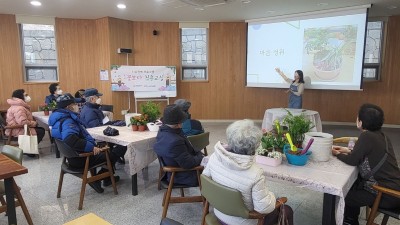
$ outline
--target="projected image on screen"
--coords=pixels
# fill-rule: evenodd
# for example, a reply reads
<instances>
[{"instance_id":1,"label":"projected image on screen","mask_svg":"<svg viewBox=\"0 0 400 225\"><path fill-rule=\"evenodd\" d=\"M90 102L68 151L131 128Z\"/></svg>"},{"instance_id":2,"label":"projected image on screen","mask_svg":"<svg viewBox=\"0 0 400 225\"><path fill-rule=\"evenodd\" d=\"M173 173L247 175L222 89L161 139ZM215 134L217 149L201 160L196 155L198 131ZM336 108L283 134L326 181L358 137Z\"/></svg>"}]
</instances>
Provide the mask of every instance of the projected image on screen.
<instances>
[{"instance_id":1,"label":"projected image on screen","mask_svg":"<svg viewBox=\"0 0 400 225\"><path fill-rule=\"evenodd\" d=\"M349 26L338 26L322 28L310 28L304 30L304 41L303 60L302 67L304 73L309 75L312 81L323 81L327 82L331 81L348 82L352 81L353 68L355 55L355 46L357 35L357 26L347 25Z\"/></svg>"},{"instance_id":2,"label":"projected image on screen","mask_svg":"<svg viewBox=\"0 0 400 225\"><path fill-rule=\"evenodd\" d=\"M361 86L366 20L366 8L351 11L345 10L340 12L322 13L290 18L284 18L281 22L279 18L266 21L248 22L247 59L247 86L256 87L288 88L288 85L274 69L279 68L288 77L293 79L295 70L303 70L306 88L313 89L359 90Z\"/></svg>"}]
</instances>

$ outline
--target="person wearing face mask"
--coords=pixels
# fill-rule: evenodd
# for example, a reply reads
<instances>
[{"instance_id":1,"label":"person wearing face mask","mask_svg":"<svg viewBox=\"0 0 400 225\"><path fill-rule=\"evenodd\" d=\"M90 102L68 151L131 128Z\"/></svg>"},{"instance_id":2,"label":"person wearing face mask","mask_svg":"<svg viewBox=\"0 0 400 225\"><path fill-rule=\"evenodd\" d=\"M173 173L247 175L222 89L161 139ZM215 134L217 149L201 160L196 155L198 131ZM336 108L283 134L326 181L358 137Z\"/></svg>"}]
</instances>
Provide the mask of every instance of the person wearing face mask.
<instances>
[{"instance_id":1,"label":"person wearing face mask","mask_svg":"<svg viewBox=\"0 0 400 225\"><path fill-rule=\"evenodd\" d=\"M58 96L61 95L62 95L63 92L60 87L58 83L52 83L51 85L50 83L49 89L50 95L46 96L45 101L46 104L48 104L52 102L55 102Z\"/></svg>"},{"instance_id":2,"label":"person wearing face mask","mask_svg":"<svg viewBox=\"0 0 400 225\"><path fill-rule=\"evenodd\" d=\"M372 187L374 184L395 190L400 191L400 171L390 139L381 130L384 120L384 112L380 107L372 104L364 104L360 107L356 121L357 126L362 132L354 146L353 150L349 150L347 147L335 146L332 147L332 154L345 163L352 166L357 166L359 170L358 178L348 193L345 199L344 225L359 225L358 219L360 212L360 207L365 206L372 206L376 197L377 193ZM400 201L396 198L383 194L379 207L382 208L392 209L400 207Z\"/></svg>"},{"instance_id":3,"label":"person wearing face mask","mask_svg":"<svg viewBox=\"0 0 400 225\"><path fill-rule=\"evenodd\" d=\"M85 90L84 94L86 102L85 103L81 110L80 114L80 118L84 124L86 128L98 127L103 125L104 114L103 113L100 109L101 104L101 100L100 96L104 95L103 94L98 92L98 90L94 88L90 88Z\"/></svg>"},{"instance_id":4,"label":"person wearing face mask","mask_svg":"<svg viewBox=\"0 0 400 225\"><path fill-rule=\"evenodd\" d=\"M278 68L274 69L286 82L290 84L290 88L285 92L290 94L289 95L289 101L288 108L301 109L302 109L302 96L304 92L304 79L303 72L300 70L296 70L294 74L294 80L290 79Z\"/></svg>"},{"instance_id":5,"label":"person wearing face mask","mask_svg":"<svg viewBox=\"0 0 400 225\"><path fill-rule=\"evenodd\" d=\"M37 136L38 144L42 140L45 134L45 130L41 127L37 127L37 123L34 119L30 110L30 105L27 104L31 101L31 97L22 89L16 89L12 94L12 99L7 99L7 103L10 104L10 108L7 111L6 120L7 126L25 125L26 123L30 128L30 133ZM19 129L12 129L12 134L10 129L5 130L5 134L8 136L18 137L18 135L24 135L24 127Z\"/></svg>"},{"instance_id":6,"label":"person wearing face mask","mask_svg":"<svg viewBox=\"0 0 400 225\"><path fill-rule=\"evenodd\" d=\"M53 111L49 118L49 126L51 126L51 131L52 137L56 138L62 141L67 145L78 152L94 152L94 155L90 157L90 166L98 164L107 160L105 154L101 153L99 148L96 147L96 143L92 136L87 131L83 123L79 118L78 113L79 109L75 101L75 99L71 94L67 93L60 96L56 99L57 105L57 109ZM67 158L69 165L76 168L83 168L85 165L85 158L78 157L76 158ZM101 193L104 191L101 187L99 183L94 183L89 185L98 192ZM111 180L109 177L102 181L104 186L108 186L111 185ZM110 153L110 159L113 166L114 167L116 160L115 154ZM115 181L119 180L119 176L115 176ZM99 173L103 172L106 169L101 169Z\"/></svg>"}]
</instances>

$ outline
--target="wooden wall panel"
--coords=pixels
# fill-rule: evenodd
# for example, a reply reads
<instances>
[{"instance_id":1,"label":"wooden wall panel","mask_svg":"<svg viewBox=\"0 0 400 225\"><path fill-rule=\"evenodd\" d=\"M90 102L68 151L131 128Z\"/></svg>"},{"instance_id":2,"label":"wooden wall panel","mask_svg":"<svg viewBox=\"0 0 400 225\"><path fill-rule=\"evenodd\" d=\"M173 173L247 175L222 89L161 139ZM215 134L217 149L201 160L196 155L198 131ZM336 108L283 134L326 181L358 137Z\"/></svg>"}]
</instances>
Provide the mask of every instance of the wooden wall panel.
<instances>
[{"instance_id":1,"label":"wooden wall panel","mask_svg":"<svg viewBox=\"0 0 400 225\"><path fill-rule=\"evenodd\" d=\"M179 24L176 22L133 22L134 50L134 61L137 66L177 66L177 80L180 76L179 66L180 68L180 37ZM182 91L179 82L177 85L178 95L182 95ZM153 30L158 30L158 35L153 35ZM160 102L162 107L166 106L165 102ZM131 106L131 111L134 111L134 105ZM174 98L171 98L171 103L173 103Z\"/></svg>"},{"instance_id":2,"label":"wooden wall panel","mask_svg":"<svg viewBox=\"0 0 400 225\"><path fill-rule=\"evenodd\" d=\"M99 74L99 40L97 37L97 29L95 20L72 19L64 19L56 18L56 33L58 57L58 66L60 80L60 84L63 90L74 94L77 90L82 88L85 89L91 87L100 87ZM101 88L99 91L103 91Z\"/></svg>"}]
</instances>

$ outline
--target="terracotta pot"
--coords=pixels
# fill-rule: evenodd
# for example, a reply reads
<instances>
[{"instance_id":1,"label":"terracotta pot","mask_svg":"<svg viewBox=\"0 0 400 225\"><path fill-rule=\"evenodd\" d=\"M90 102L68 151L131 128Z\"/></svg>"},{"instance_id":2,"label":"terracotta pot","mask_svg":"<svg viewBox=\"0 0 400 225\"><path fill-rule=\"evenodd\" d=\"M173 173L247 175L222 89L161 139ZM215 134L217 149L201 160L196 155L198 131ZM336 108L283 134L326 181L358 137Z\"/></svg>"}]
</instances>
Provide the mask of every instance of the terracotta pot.
<instances>
[{"instance_id":1,"label":"terracotta pot","mask_svg":"<svg viewBox=\"0 0 400 225\"><path fill-rule=\"evenodd\" d=\"M133 131L138 131L138 126L137 125L133 125L131 126Z\"/></svg>"},{"instance_id":2,"label":"terracotta pot","mask_svg":"<svg viewBox=\"0 0 400 225\"><path fill-rule=\"evenodd\" d=\"M138 131L145 131L146 130L146 126L144 125L139 125L138 127Z\"/></svg>"},{"instance_id":3,"label":"terracotta pot","mask_svg":"<svg viewBox=\"0 0 400 225\"><path fill-rule=\"evenodd\" d=\"M49 115L49 111L44 111L44 115L47 116Z\"/></svg>"}]
</instances>

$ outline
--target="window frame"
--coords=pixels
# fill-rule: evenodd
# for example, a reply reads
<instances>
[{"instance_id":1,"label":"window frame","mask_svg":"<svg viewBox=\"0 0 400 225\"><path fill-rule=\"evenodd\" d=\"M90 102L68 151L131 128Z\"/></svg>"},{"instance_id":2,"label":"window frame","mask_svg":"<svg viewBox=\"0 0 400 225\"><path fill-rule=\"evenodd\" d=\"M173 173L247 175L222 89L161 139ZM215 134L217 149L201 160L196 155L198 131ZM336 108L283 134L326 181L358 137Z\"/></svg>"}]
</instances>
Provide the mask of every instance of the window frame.
<instances>
[{"instance_id":1,"label":"window frame","mask_svg":"<svg viewBox=\"0 0 400 225\"><path fill-rule=\"evenodd\" d=\"M362 77L363 81L368 81L366 82L375 81L380 81L381 79L382 62L384 61L384 52L386 40L387 22L386 20L381 18L382 19L378 19L372 20L367 21L367 26L370 21L371 22L381 22L382 24L381 31L380 29L381 34L380 45L379 58L379 62L371 63L365 62L365 55L363 59ZM375 77L364 77L364 70L366 69L371 69L375 70ZM368 30L366 26L366 32L368 32ZM365 49L366 41L365 43L364 47Z\"/></svg>"},{"instance_id":2,"label":"window frame","mask_svg":"<svg viewBox=\"0 0 400 225\"><path fill-rule=\"evenodd\" d=\"M58 60L58 51L56 47L56 58L55 56L56 63L54 64L36 64L26 63L24 36L23 24L44 25L53 26L54 30L54 42L57 47L56 28L54 24L49 24L31 23L27 22L25 23L21 22L17 24L19 29L20 34L20 38L21 54L22 58L23 76L23 81L26 83L55 83L59 82ZM55 72L56 79L52 80L51 79L41 80L29 80L28 75L28 70L30 70L31 69L47 69L54 70Z\"/></svg>"},{"instance_id":3,"label":"window frame","mask_svg":"<svg viewBox=\"0 0 400 225\"><path fill-rule=\"evenodd\" d=\"M192 26L190 26L194 24L191 24L187 26L181 26L181 23L180 26L180 52L181 72L181 81L186 82L208 82L209 78L208 70L209 58L209 28L207 23L207 26L195 26L197 25ZM205 65L195 65L197 64L189 65L184 65L183 60L183 46L182 39L183 29L205 29L206 31L206 58L205 62L206 61ZM200 70L204 71L204 78L185 78L184 75L184 71L187 70Z\"/></svg>"}]
</instances>

